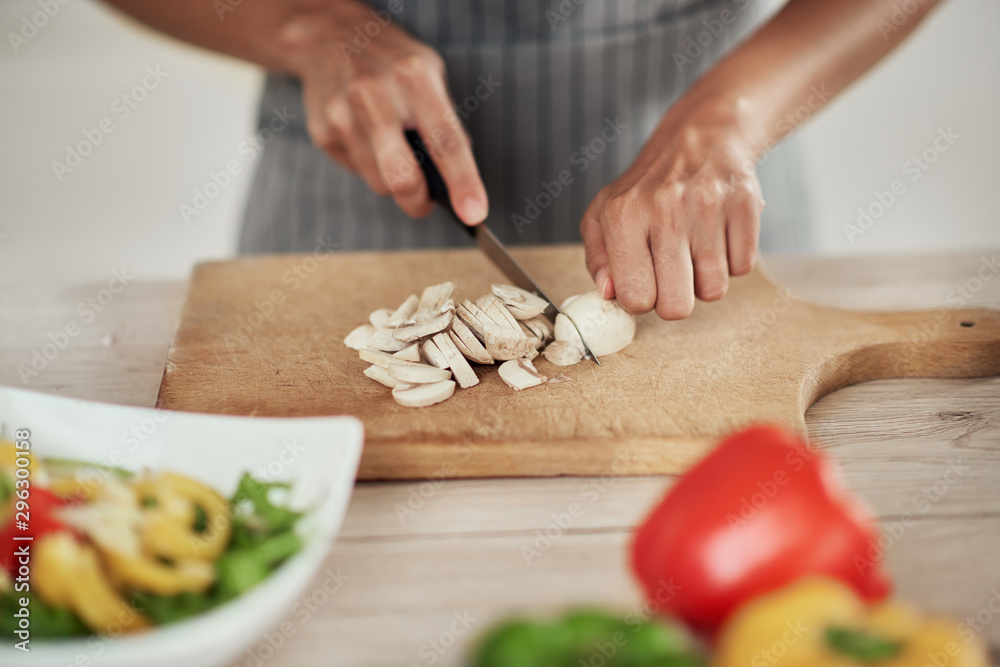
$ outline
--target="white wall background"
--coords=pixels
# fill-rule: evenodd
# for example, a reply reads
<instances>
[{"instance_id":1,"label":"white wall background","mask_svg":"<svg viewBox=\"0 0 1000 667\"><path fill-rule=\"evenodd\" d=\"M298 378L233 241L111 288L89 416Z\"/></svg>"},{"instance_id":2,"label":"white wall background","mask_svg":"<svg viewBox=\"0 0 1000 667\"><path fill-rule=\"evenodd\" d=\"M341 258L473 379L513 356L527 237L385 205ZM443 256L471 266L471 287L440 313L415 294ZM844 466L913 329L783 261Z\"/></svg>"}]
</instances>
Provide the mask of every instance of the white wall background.
<instances>
[{"instance_id":1,"label":"white wall background","mask_svg":"<svg viewBox=\"0 0 1000 667\"><path fill-rule=\"evenodd\" d=\"M239 158L237 147L251 132L261 73L252 67L179 45L121 20L91 0L71 0L15 54L7 33L21 31L23 18L40 11L36 0L3 0L0 13L0 281L98 279L121 267L144 278L182 278L196 260L230 254L251 171L247 169L199 216L186 225L177 208L229 160ZM906 45L801 130L812 189L813 220L823 253L888 253L1000 248L1000 38L1000 4L994 0L949 0ZM65 160L66 145L76 143L108 117L116 127L76 169L59 180L50 163ZM907 189L865 233L851 242L843 229L876 200L873 191L887 190L894 179L902 179ZM960 137L915 183L902 170L906 160L932 146L938 128L951 127ZM147 66L158 67L169 75L123 120L111 107L115 99L140 83Z\"/></svg>"}]
</instances>

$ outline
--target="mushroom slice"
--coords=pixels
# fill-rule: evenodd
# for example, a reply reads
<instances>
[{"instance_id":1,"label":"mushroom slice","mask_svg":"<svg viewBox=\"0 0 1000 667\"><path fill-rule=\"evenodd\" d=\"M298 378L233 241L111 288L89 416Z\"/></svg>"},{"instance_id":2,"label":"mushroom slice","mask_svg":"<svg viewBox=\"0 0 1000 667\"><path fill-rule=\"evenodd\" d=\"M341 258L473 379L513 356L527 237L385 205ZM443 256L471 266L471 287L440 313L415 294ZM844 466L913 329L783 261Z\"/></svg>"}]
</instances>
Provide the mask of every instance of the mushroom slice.
<instances>
[{"instance_id":1,"label":"mushroom slice","mask_svg":"<svg viewBox=\"0 0 1000 667\"><path fill-rule=\"evenodd\" d=\"M393 353L393 357L407 361L414 362L420 362L421 360L419 343L413 343L398 352Z\"/></svg>"},{"instance_id":2,"label":"mushroom slice","mask_svg":"<svg viewBox=\"0 0 1000 667\"><path fill-rule=\"evenodd\" d=\"M533 349L525 355L524 359L533 360L538 357L540 353L538 349Z\"/></svg>"},{"instance_id":3,"label":"mushroom slice","mask_svg":"<svg viewBox=\"0 0 1000 667\"><path fill-rule=\"evenodd\" d=\"M529 340L520 329L514 329L489 322L485 327L485 348L492 358L499 360L512 360L521 358L534 348Z\"/></svg>"},{"instance_id":4,"label":"mushroom slice","mask_svg":"<svg viewBox=\"0 0 1000 667\"><path fill-rule=\"evenodd\" d=\"M369 316L369 321L375 329L385 327L388 321L393 317L393 310L383 308L372 312Z\"/></svg>"},{"instance_id":5,"label":"mushroom slice","mask_svg":"<svg viewBox=\"0 0 1000 667\"><path fill-rule=\"evenodd\" d=\"M529 319L539 315L548 307L548 302L535 294L514 286L493 284L491 288L493 294L500 299L515 318L519 320Z\"/></svg>"},{"instance_id":6,"label":"mushroom slice","mask_svg":"<svg viewBox=\"0 0 1000 667\"><path fill-rule=\"evenodd\" d=\"M416 312L418 307L419 302L418 298L415 294L411 294L392 314L389 319L385 322L383 326L388 327L397 327L409 322Z\"/></svg>"},{"instance_id":7,"label":"mushroom slice","mask_svg":"<svg viewBox=\"0 0 1000 667\"><path fill-rule=\"evenodd\" d=\"M502 380L509 386L516 390L521 390L542 384L547 381L547 378L539 373L535 368L530 360L526 359L519 359L515 360L509 360L499 366L499 374Z\"/></svg>"},{"instance_id":8,"label":"mushroom slice","mask_svg":"<svg viewBox=\"0 0 1000 667\"><path fill-rule=\"evenodd\" d=\"M398 340L407 343L426 337L446 329L453 319L454 311L449 309L436 316L416 323L399 327L392 332L392 336Z\"/></svg>"},{"instance_id":9,"label":"mushroom slice","mask_svg":"<svg viewBox=\"0 0 1000 667\"><path fill-rule=\"evenodd\" d=\"M456 314L481 341L485 338L484 327L487 322L494 321L489 317L475 304L466 299L459 306Z\"/></svg>"},{"instance_id":10,"label":"mushroom slice","mask_svg":"<svg viewBox=\"0 0 1000 667\"><path fill-rule=\"evenodd\" d=\"M358 327L351 331L345 338L343 342L348 347L355 350L359 350L367 347L376 330L372 325L366 324Z\"/></svg>"},{"instance_id":11,"label":"mushroom slice","mask_svg":"<svg viewBox=\"0 0 1000 667\"><path fill-rule=\"evenodd\" d=\"M428 363L440 369L448 369L450 365L449 361L439 348L435 341L438 335L445 335L442 333L434 334L434 339L429 339L423 342L421 346L424 357Z\"/></svg>"},{"instance_id":12,"label":"mushroom slice","mask_svg":"<svg viewBox=\"0 0 1000 667\"><path fill-rule=\"evenodd\" d=\"M435 335L432 340L426 342L436 346L439 352L446 360L460 388L468 388L479 383L478 377L463 355L447 333L443 332Z\"/></svg>"},{"instance_id":13,"label":"mushroom slice","mask_svg":"<svg viewBox=\"0 0 1000 667\"><path fill-rule=\"evenodd\" d=\"M398 361L398 359L392 355L382 351L371 349L363 349L359 350L359 359L383 368L388 368L389 364L394 361Z\"/></svg>"},{"instance_id":14,"label":"mushroom slice","mask_svg":"<svg viewBox=\"0 0 1000 667\"><path fill-rule=\"evenodd\" d=\"M585 354L585 348L579 332L573 322L564 313L559 313L556 318L555 327L555 340L571 344L579 350L581 355Z\"/></svg>"},{"instance_id":15,"label":"mushroom slice","mask_svg":"<svg viewBox=\"0 0 1000 667\"><path fill-rule=\"evenodd\" d=\"M536 337L545 342L551 341L554 336L553 326L545 316L538 316L533 318L528 319L521 322L522 327L527 328Z\"/></svg>"},{"instance_id":16,"label":"mushroom slice","mask_svg":"<svg viewBox=\"0 0 1000 667\"><path fill-rule=\"evenodd\" d=\"M419 300L417 310L412 319L418 322L434 317L444 310L454 290L454 282L445 282L440 284L429 286L424 289Z\"/></svg>"},{"instance_id":17,"label":"mushroom slice","mask_svg":"<svg viewBox=\"0 0 1000 667\"><path fill-rule=\"evenodd\" d=\"M576 364L582 361L583 355L581 351L573 344L568 342L556 340L551 343L544 349L542 353L547 360L554 364L561 366L567 366Z\"/></svg>"},{"instance_id":18,"label":"mushroom slice","mask_svg":"<svg viewBox=\"0 0 1000 667\"><path fill-rule=\"evenodd\" d=\"M369 348L391 353L397 352L407 347L409 341L404 341L399 339L394 336L394 330L384 328L380 329L376 329L368 343Z\"/></svg>"},{"instance_id":19,"label":"mushroom slice","mask_svg":"<svg viewBox=\"0 0 1000 667\"><path fill-rule=\"evenodd\" d=\"M363 372L366 376L385 386L392 388L402 383L400 381L390 376L385 368L377 365L372 365L365 369Z\"/></svg>"},{"instance_id":20,"label":"mushroom slice","mask_svg":"<svg viewBox=\"0 0 1000 667\"><path fill-rule=\"evenodd\" d=\"M448 399L453 395L455 388L455 382L450 379L428 384L400 384L393 388L392 393L394 400L399 404L406 407L424 407L436 404Z\"/></svg>"},{"instance_id":21,"label":"mushroom slice","mask_svg":"<svg viewBox=\"0 0 1000 667\"><path fill-rule=\"evenodd\" d=\"M392 361L387 368L390 376L405 383L412 384L427 384L439 382L450 379L452 375L450 371L425 364L421 364L399 361Z\"/></svg>"},{"instance_id":22,"label":"mushroom slice","mask_svg":"<svg viewBox=\"0 0 1000 667\"><path fill-rule=\"evenodd\" d=\"M493 364L493 359L486 350L479 338L477 338L473 331L459 318L455 318L452 322L451 328L449 332L451 338L461 353L474 362L482 364Z\"/></svg>"},{"instance_id":23,"label":"mushroom slice","mask_svg":"<svg viewBox=\"0 0 1000 667\"><path fill-rule=\"evenodd\" d=\"M477 299L475 303L485 314L497 324L520 330L517 321L499 298L492 294L485 294Z\"/></svg>"}]
</instances>

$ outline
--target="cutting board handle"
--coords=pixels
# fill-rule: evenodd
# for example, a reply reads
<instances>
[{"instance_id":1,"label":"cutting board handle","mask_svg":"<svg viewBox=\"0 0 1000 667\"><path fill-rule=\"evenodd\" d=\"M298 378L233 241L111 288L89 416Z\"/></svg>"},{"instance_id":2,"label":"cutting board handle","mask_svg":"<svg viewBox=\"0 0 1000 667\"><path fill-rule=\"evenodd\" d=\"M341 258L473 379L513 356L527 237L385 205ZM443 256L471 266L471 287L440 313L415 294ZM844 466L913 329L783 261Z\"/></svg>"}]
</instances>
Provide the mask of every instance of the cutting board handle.
<instances>
[{"instance_id":1,"label":"cutting board handle","mask_svg":"<svg viewBox=\"0 0 1000 667\"><path fill-rule=\"evenodd\" d=\"M844 386L873 379L918 377L941 378L966 378L1000 375L1000 310L978 308L942 309L934 310L890 312L845 311L850 314L851 335L856 337L857 345L847 351L842 350L823 364L816 376L812 387L806 387L807 406L819 398Z\"/></svg>"}]
</instances>

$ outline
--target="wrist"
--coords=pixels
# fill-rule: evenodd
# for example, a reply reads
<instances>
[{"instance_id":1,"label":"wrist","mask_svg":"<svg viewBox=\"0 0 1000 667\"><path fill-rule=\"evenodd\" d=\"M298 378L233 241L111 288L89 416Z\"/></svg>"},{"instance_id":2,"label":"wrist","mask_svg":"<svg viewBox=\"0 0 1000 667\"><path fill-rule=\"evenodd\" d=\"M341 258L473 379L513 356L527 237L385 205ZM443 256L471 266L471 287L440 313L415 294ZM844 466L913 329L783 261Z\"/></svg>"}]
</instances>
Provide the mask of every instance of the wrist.
<instances>
[{"instance_id":1,"label":"wrist","mask_svg":"<svg viewBox=\"0 0 1000 667\"><path fill-rule=\"evenodd\" d=\"M685 145L696 150L721 147L741 161L748 160L754 161L765 152L770 139L759 126L760 111L752 100L739 94L687 94L665 114L656 130L650 143L654 150L659 146L666 146L680 138Z\"/></svg>"},{"instance_id":2,"label":"wrist","mask_svg":"<svg viewBox=\"0 0 1000 667\"><path fill-rule=\"evenodd\" d=\"M283 71L301 77L317 56L324 57L329 54L331 41L335 42L350 41L351 33L349 26L361 25L372 17L367 15L368 6L354 0L333 0L326 2L304 2L293 8L277 23L276 30L271 36L270 42L273 59L280 64Z\"/></svg>"}]
</instances>

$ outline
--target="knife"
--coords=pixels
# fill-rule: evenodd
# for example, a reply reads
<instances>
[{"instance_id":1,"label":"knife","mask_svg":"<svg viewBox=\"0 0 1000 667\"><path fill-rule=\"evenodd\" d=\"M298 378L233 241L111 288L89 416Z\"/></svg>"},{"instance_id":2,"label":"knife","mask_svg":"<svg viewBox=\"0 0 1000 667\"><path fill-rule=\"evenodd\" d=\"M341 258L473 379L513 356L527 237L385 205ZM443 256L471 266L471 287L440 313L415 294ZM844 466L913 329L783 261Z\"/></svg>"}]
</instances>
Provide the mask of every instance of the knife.
<instances>
[{"instance_id":1,"label":"knife","mask_svg":"<svg viewBox=\"0 0 1000 667\"><path fill-rule=\"evenodd\" d=\"M487 257L515 286L535 294L547 302L547 306L543 314L554 323L556 316L561 312L536 283L510 254L484 222L474 226L466 225L458 216L452 206L446 184L434 164L422 139L416 130L409 129L405 131L406 138L414 153L427 182L430 198L441 205L450 215L455 222L474 238L479 247ZM600 361L592 352L580 334L585 350L584 357L590 359L600 366ZM579 328L568 318L579 334Z\"/></svg>"}]
</instances>

